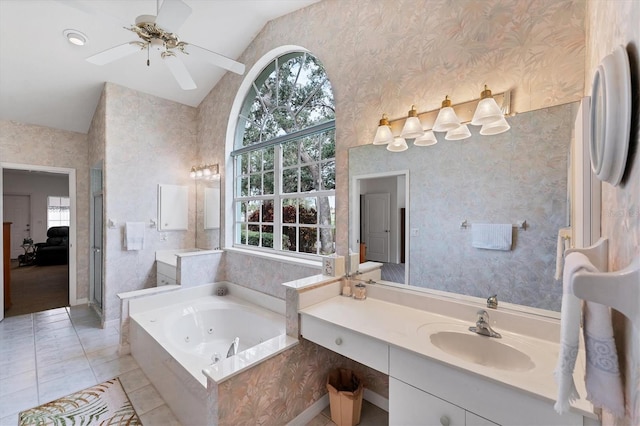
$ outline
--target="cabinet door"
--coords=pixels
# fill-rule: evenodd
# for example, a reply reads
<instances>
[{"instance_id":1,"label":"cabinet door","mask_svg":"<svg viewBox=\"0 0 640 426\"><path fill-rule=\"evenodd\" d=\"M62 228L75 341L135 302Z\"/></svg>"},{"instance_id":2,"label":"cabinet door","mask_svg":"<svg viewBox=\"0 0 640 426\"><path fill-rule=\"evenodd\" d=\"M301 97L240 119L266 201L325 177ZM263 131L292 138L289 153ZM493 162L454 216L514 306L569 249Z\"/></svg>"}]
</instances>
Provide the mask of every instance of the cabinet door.
<instances>
[{"instance_id":1,"label":"cabinet door","mask_svg":"<svg viewBox=\"0 0 640 426\"><path fill-rule=\"evenodd\" d=\"M447 426L460 426L465 425L465 411L461 408L420 390L390 376L389 381L389 424L396 426L440 425Z\"/></svg>"},{"instance_id":2,"label":"cabinet door","mask_svg":"<svg viewBox=\"0 0 640 426\"><path fill-rule=\"evenodd\" d=\"M170 185L162 184L158 186L158 229L163 231L174 230L188 230L188 187L184 186Z\"/></svg>"}]
</instances>

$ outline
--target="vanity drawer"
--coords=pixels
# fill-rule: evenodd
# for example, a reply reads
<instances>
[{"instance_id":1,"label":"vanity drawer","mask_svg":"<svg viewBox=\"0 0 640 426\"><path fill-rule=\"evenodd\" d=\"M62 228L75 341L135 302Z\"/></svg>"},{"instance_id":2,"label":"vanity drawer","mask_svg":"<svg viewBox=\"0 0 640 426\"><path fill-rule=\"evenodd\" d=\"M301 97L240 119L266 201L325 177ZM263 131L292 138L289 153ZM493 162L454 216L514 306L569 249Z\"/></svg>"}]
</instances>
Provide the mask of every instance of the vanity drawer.
<instances>
[{"instance_id":1,"label":"vanity drawer","mask_svg":"<svg viewBox=\"0 0 640 426\"><path fill-rule=\"evenodd\" d=\"M178 269L174 266L160 261L156 261L157 270L157 274L160 275L164 275L171 278L172 277L175 281L176 275L176 269Z\"/></svg>"},{"instance_id":2,"label":"vanity drawer","mask_svg":"<svg viewBox=\"0 0 640 426\"><path fill-rule=\"evenodd\" d=\"M166 285L176 285L177 283L175 278L172 278L167 276L163 274L158 273L157 276L157 287L163 286Z\"/></svg>"},{"instance_id":3,"label":"vanity drawer","mask_svg":"<svg viewBox=\"0 0 640 426\"><path fill-rule=\"evenodd\" d=\"M389 349L388 345L382 342L336 325L327 322L305 314L301 314L301 333L304 338L347 357L370 367L383 373L388 374Z\"/></svg>"}]
</instances>

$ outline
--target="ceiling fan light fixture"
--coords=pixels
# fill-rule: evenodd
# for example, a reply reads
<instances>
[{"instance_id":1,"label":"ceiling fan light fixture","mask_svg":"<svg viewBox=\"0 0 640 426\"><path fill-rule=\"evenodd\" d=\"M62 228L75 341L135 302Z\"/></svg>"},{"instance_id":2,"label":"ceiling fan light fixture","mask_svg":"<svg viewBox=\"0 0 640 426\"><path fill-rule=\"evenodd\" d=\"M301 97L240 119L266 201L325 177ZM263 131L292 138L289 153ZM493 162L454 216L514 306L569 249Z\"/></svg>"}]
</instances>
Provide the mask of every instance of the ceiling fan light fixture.
<instances>
[{"instance_id":1,"label":"ceiling fan light fixture","mask_svg":"<svg viewBox=\"0 0 640 426\"><path fill-rule=\"evenodd\" d=\"M79 46L84 46L88 40L88 37L80 31L72 29L67 29L63 31L63 34L69 43Z\"/></svg>"}]
</instances>

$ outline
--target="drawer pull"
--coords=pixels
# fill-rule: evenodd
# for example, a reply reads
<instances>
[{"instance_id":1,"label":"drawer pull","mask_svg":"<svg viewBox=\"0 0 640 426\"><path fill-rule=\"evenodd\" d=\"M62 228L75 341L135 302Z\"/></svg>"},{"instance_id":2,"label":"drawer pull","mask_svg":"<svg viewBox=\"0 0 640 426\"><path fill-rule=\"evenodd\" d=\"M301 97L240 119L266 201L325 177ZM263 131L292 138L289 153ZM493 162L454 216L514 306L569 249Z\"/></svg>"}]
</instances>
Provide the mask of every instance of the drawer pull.
<instances>
[{"instance_id":1,"label":"drawer pull","mask_svg":"<svg viewBox=\"0 0 640 426\"><path fill-rule=\"evenodd\" d=\"M443 416L440 417L440 424L443 426L448 426L450 425L450 421L448 417L443 415Z\"/></svg>"},{"instance_id":2,"label":"drawer pull","mask_svg":"<svg viewBox=\"0 0 640 426\"><path fill-rule=\"evenodd\" d=\"M335 339L335 344L337 345L341 345L342 343L342 339L339 337Z\"/></svg>"}]
</instances>

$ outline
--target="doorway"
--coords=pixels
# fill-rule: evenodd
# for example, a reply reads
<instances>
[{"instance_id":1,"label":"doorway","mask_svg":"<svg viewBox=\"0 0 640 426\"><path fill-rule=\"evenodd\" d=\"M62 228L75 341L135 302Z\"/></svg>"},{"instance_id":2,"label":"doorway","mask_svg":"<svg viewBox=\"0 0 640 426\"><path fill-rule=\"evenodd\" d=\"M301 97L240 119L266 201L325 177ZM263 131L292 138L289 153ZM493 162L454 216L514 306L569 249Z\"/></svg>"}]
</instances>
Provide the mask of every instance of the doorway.
<instances>
[{"instance_id":1,"label":"doorway","mask_svg":"<svg viewBox=\"0 0 640 426\"><path fill-rule=\"evenodd\" d=\"M365 254L363 261L372 261L382 263L382 280L400 283L408 283L408 256L404 256L408 249L409 240L407 234L409 217L404 215L409 206L408 171L398 171L376 174L352 176L350 191L350 230L349 245L352 249L360 247Z\"/></svg>"},{"instance_id":2,"label":"doorway","mask_svg":"<svg viewBox=\"0 0 640 426\"><path fill-rule=\"evenodd\" d=\"M5 299L5 292L0 292L0 321L6 316L18 315L61 306L68 306L76 302L76 179L75 169L7 163L0 163L0 191L2 191L0 214L3 222L16 221L17 226L11 225L7 227L12 241L9 248L10 272L6 280L3 274L1 285L7 289L10 296L22 291L26 293L18 297L11 297L12 306L8 306ZM55 237L63 246L51 258L58 259L62 258L66 261L44 262L51 263L41 267L37 265L36 257L29 258L18 252L15 246L17 241L19 251L26 251L25 247L33 246L30 250L36 249L37 243L47 243L49 227L49 216L58 222L52 225L62 226L59 215L54 219L48 202L51 197L69 198L69 206L63 206L69 222L65 229L58 229ZM25 202L13 197L16 195L29 196L29 207L24 206ZM50 284L55 280L62 282L53 295L50 291L54 290ZM23 295L30 301L28 306L18 302ZM24 282L37 284L28 289ZM47 302L52 302L55 306L48 306ZM26 207L28 214L21 213ZM3 230L0 238L4 238Z\"/></svg>"}]
</instances>

